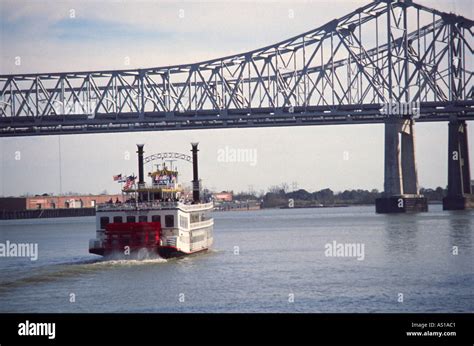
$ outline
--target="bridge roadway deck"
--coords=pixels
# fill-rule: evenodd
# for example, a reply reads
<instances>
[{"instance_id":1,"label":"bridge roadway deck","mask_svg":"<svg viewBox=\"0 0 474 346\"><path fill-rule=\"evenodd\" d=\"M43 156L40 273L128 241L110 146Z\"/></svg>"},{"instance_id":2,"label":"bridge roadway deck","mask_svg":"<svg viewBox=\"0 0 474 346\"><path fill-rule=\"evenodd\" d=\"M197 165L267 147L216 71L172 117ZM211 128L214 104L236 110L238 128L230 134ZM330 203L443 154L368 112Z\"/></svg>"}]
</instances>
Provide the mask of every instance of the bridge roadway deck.
<instances>
[{"instance_id":1,"label":"bridge roadway deck","mask_svg":"<svg viewBox=\"0 0 474 346\"><path fill-rule=\"evenodd\" d=\"M0 137L98 133L118 132L180 130L230 128L271 127L323 125L346 125L384 123L389 116L380 112L381 105L373 104L364 105L301 107L279 109L267 108L244 110L231 110L219 112L215 111L158 113L147 112L143 114L136 113L81 115L71 114L60 116L49 115L45 117L10 117L0 118ZM416 122L432 122L447 121L453 116L457 116L461 120L474 120L474 100L452 102L433 102L421 103L419 117L415 116Z\"/></svg>"}]
</instances>

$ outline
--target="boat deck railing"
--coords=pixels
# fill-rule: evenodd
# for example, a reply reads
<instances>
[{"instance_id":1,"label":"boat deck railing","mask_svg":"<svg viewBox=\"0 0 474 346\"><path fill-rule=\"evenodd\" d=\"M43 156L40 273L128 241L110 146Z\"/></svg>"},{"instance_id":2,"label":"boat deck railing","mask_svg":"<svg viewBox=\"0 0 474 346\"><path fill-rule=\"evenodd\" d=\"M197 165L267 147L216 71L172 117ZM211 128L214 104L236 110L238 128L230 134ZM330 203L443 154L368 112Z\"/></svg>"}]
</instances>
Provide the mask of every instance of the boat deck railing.
<instances>
[{"instance_id":1,"label":"boat deck railing","mask_svg":"<svg viewBox=\"0 0 474 346\"><path fill-rule=\"evenodd\" d=\"M214 224L214 220L212 219L207 219L209 220L204 220L199 222L191 223L190 226L191 229L196 229L211 226Z\"/></svg>"},{"instance_id":2,"label":"boat deck railing","mask_svg":"<svg viewBox=\"0 0 474 346\"><path fill-rule=\"evenodd\" d=\"M151 202L126 203L109 203L101 204L97 205L96 210L99 211L111 211L136 210L159 209L173 209L178 208L185 211L193 211L211 209L213 208L213 202L196 204L189 204L181 202L171 201L155 201Z\"/></svg>"}]
</instances>

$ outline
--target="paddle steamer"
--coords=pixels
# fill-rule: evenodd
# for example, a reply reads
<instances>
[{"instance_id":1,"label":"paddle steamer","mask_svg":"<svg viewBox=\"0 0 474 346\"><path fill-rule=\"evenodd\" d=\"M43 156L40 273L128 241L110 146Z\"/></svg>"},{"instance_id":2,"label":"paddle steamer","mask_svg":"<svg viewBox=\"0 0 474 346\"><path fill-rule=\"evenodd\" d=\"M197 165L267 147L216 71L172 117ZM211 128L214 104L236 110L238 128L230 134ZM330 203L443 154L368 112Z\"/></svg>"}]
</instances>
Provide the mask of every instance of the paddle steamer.
<instances>
[{"instance_id":1,"label":"paddle steamer","mask_svg":"<svg viewBox=\"0 0 474 346\"><path fill-rule=\"evenodd\" d=\"M148 258L158 255L163 258L183 256L206 251L213 245L213 220L209 215L213 208L213 202L203 202L200 197L200 184L198 176L198 143L192 143L193 183L192 199L186 199L181 185L178 181L178 172L164 163L148 174L151 181L148 185L144 180L144 145L138 144L138 183L134 184L135 176L128 177L123 188L123 201L110 201L96 206L96 238L91 240L89 246L89 252L97 255L106 256L137 258L141 259Z\"/></svg>"}]
</instances>

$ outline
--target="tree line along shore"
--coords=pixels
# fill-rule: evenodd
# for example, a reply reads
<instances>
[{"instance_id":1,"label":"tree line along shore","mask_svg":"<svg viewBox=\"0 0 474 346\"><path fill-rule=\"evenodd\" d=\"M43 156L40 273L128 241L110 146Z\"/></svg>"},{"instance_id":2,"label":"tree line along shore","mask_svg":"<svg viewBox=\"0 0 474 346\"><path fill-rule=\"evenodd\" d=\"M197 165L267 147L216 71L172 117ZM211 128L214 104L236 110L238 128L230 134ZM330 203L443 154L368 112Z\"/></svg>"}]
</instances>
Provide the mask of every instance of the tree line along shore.
<instances>
[{"instance_id":1,"label":"tree line along shore","mask_svg":"<svg viewBox=\"0 0 474 346\"><path fill-rule=\"evenodd\" d=\"M375 189L370 190L357 189L335 192L328 188L312 192L302 189L292 191L288 191L283 187L272 187L265 193L259 193L245 192L234 194L234 201L246 201L255 200L260 201L261 208L316 207L333 207L355 205L375 205L375 199L381 197L383 193ZM447 193L447 189L440 187L434 189L428 188L421 188L419 193L426 197L430 203L441 203L443 198Z\"/></svg>"}]
</instances>

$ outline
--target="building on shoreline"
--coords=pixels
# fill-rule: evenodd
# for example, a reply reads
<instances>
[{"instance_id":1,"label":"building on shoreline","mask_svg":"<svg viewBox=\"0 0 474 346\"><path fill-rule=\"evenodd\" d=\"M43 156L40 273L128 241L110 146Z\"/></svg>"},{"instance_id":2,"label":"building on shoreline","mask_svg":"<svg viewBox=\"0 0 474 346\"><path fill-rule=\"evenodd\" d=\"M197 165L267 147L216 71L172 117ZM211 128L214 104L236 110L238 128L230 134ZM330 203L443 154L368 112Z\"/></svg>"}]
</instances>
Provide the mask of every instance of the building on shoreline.
<instances>
[{"instance_id":1,"label":"building on shoreline","mask_svg":"<svg viewBox=\"0 0 474 346\"><path fill-rule=\"evenodd\" d=\"M233 198L233 192L221 191L223 192L213 193L213 198L215 201L232 202Z\"/></svg>"},{"instance_id":2,"label":"building on shoreline","mask_svg":"<svg viewBox=\"0 0 474 346\"><path fill-rule=\"evenodd\" d=\"M95 208L96 204L106 203L110 201L114 202L118 201L122 202L122 194L114 194L112 195L77 195L59 196L45 195L30 197L4 197L0 198L0 211L19 211L45 209L65 209L88 208Z\"/></svg>"}]
</instances>

